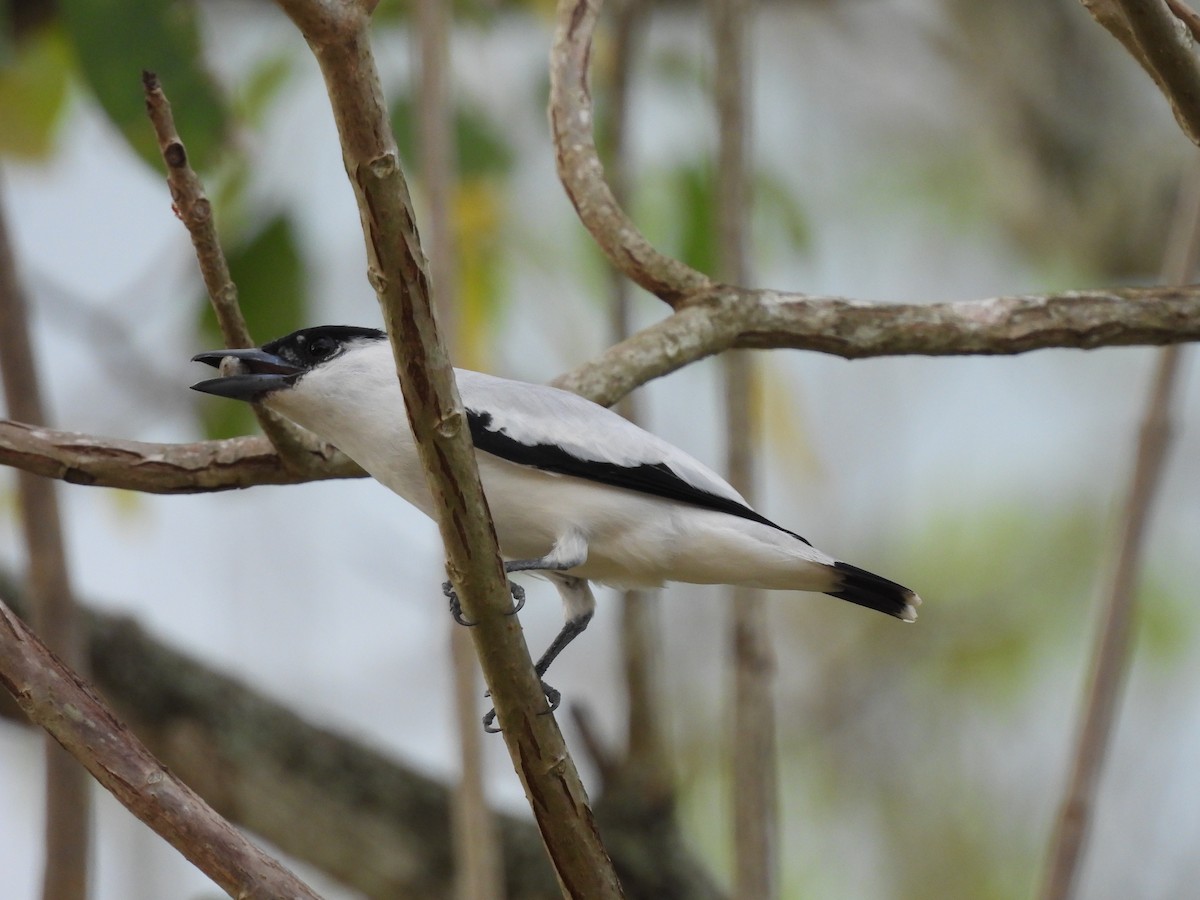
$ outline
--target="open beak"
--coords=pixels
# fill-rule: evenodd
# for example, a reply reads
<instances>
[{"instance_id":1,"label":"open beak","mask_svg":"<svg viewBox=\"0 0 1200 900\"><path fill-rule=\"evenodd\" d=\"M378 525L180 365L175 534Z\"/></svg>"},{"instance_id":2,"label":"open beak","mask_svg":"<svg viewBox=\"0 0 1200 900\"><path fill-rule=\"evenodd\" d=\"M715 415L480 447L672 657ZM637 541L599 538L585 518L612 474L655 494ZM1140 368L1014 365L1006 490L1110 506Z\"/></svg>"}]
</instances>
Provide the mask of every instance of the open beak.
<instances>
[{"instance_id":1,"label":"open beak","mask_svg":"<svg viewBox=\"0 0 1200 900\"><path fill-rule=\"evenodd\" d=\"M272 391L291 386L303 370L281 358L258 348L208 351L196 355L192 359L221 369L223 359L230 358L236 361L230 373L214 379L205 380L192 385L192 389L219 396L251 402L259 400Z\"/></svg>"}]
</instances>

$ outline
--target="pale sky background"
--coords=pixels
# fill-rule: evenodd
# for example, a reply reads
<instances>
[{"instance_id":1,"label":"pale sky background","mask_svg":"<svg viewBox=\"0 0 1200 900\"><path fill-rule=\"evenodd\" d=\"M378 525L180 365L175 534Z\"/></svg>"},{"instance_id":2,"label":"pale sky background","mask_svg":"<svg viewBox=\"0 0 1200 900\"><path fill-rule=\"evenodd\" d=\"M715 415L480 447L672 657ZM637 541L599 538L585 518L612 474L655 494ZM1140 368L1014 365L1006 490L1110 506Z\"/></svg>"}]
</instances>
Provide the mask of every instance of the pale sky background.
<instances>
[{"instance_id":1,"label":"pale sky background","mask_svg":"<svg viewBox=\"0 0 1200 900\"><path fill-rule=\"evenodd\" d=\"M77 593L102 608L132 614L156 635L286 701L312 719L366 740L434 775L450 777L456 769L447 659L429 651L446 645L451 625L440 594L441 555L434 525L373 482L359 480L188 497L133 496L67 485L60 490ZM770 380L786 391L805 443L793 456L769 458L758 508L832 552L921 590L922 572L907 567L899 549L934 518L1007 504L1048 513L1078 504L1111 511L1123 489L1154 350L1042 351L1017 358L849 361L789 351L763 355ZM965 225L906 191L894 163L923 134L957 141L950 74L922 48L925 3L875 4L876 16L850 16L854 28L830 29L796 11L764 10L758 29L754 97L757 158L797 190L815 235L806 254L775 254L758 268L760 284L884 302L968 299L1053 289L984 223ZM78 97L54 158L41 165L8 164L0 175L22 275L34 301L40 363L56 427L143 440L197 440L194 352L195 260L160 175L141 164L84 98ZM602 350L607 327L603 308L572 269L586 265L584 244L556 179L542 115L514 85L534 85L550 44L546 24L531 22L456 35L459 89L497 110L522 141L511 197L527 213L508 280L512 295L493 347L495 372L534 381L546 380ZM251 191L264 205L294 208L312 277L313 323L378 323L377 306L365 280L361 234L316 68L282 16L217 5L207 21L215 70L231 82L264 53L295 44L299 60L262 133L244 135L256 158ZM1189 647L1167 683L1135 680L1104 784L1106 809L1151 806L1136 841L1141 863L1133 881L1122 823L1105 817L1088 864L1085 897L1171 897L1200 871L1192 857L1200 837L1200 704L1193 689L1200 659ZM98 790L94 883L96 900L216 896L217 889ZM1148 560L1156 573L1185 589L1200 580L1199 368L1188 361L1168 479L1149 534ZM35 898L40 860L40 741L27 730L0 722L0 866L5 900ZM724 601L718 590L678 587L666 591L668 687L711 686L700 722L722 727ZM715 467L721 463L718 369L710 360L645 388L650 428ZM620 738L614 607L605 591L592 626L554 667L552 682L569 701L585 702L615 741ZM649 171L712 141L710 113L643 77L634 105L637 166ZM1022 804L1062 772L1062 718L1073 716L1078 674L1067 674L1064 703L1018 737L999 734L993 762ZM522 621L536 655L560 626L560 607L550 587L533 581ZM518 810L523 802L500 739L487 741L490 790L499 803ZM22 552L12 508L12 474L0 471L0 563L18 565ZM661 17L650 42L701 55L706 31L696 23ZM406 78L410 59L394 35L378 48L385 77ZM859 896L886 896L886 873L863 867ZM917 628L937 629L939 597L927 595ZM638 307L643 324L664 316L666 308L647 298ZM780 677L799 678L805 663L784 657ZM1163 105L1163 140L1182 140ZM865 70L850 51L874 56L876 69ZM830 602L781 594L776 603ZM343 894L302 869L330 897Z\"/></svg>"}]
</instances>

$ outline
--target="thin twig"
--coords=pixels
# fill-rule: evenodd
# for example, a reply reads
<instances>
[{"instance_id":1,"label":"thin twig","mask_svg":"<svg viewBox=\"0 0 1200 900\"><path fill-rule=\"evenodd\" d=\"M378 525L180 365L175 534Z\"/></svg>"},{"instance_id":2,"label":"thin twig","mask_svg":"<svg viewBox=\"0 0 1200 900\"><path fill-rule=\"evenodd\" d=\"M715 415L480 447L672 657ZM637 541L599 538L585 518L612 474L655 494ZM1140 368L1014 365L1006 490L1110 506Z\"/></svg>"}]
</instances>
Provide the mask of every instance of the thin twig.
<instances>
[{"instance_id":1,"label":"thin twig","mask_svg":"<svg viewBox=\"0 0 1200 900\"><path fill-rule=\"evenodd\" d=\"M45 641L69 663L83 670L75 607L55 482L24 471L18 474L17 491L21 525L27 551L34 625ZM45 900L82 900L87 893L90 797L87 777L77 764L47 736L45 747L46 811L43 830L45 847L42 893ZM42 398L25 296L17 277L15 258L9 241L4 198L0 194L0 373L8 414L35 424L48 421Z\"/></svg>"},{"instance_id":2,"label":"thin twig","mask_svg":"<svg viewBox=\"0 0 1200 900\"><path fill-rule=\"evenodd\" d=\"M622 592L620 611L620 646L626 698L626 752L619 771L624 777L635 779L650 802L659 803L674 795L667 749L665 713L661 703L659 665L663 645L658 625L661 604L655 591L631 589ZM611 98L601 133L607 136L608 173L616 204L624 206L631 181L627 137L630 115L631 76L640 38L644 33L649 9L645 0L618 0L613 5L612 63L609 91ZM631 331L632 284L616 267L609 267L611 295L611 335L614 342L624 339ZM631 392L614 404L618 412L635 423L640 420L640 405ZM618 767L611 760L607 777L614 777Z\"/></svg>"},{"instance_id":3,"label":"thin twig","mask_svg":"<svg viewBox=\"0 0 1200 900\"><path fill-rule=\"evenodd\" d=\"M778 893L778 771L774 693L775 663L764 592L736 586L728 590L732 605L728 638L733 678L731 748L732 828L734 855L734 895L745 900L769 900ZM717 232L718 276L727 283L746 284L750 282L750 138L747 35L753 25L754 0L714 0L710 4L714 53L714 83L718 138L713 229ZM757 374L749 351L736 351L722 356L727 444L726 467L730 483L752 503L755 498L757 416L755 412Z\"/></svg>"},{"instance_id":4,"label":"thin twig","mask_svg":"<svg viewBox=\"0 0 1200 900\"><path fill-rule=\"evenodd\" d=\"M191 236L200 270L226 346L230 348L242 348L254 346L239 305L236 287L233 282L217 234L211 205L199 177L190 166L186 149L176 130L170 105L156 75L147 71L142 73L147 112L155 131L166 168L174 209ZM313 454L326 455L331 450L319 447L315 438L256 403L252 408L261 428L280 453L286 466L306 474L314 467Z\"/></svg>"},{"instance_id":5,"label":"thin twig","mask_svg":"<svg viewBox=\"0 0 1200 900\"><path fill-rule=\"evenodd\" d=\"M280 4L302 31L321 68L329 94L347 173L355 191L365 235L369 278L384 312L410 423L435 504L450 577L458 593L464 614L477 624L470 630L514 767L521 780L564 894L601 898L621 896L611 861L601 842L583 786L553 716L545 714L547 705L516 616L510 615L511 601L478 472L463 408L431 308L428 281L406 183L394 141L368 35L370 4L337 6L315 0L280 0Z\"/></svg>"},{"instance_id":6,"label":"thin twig","mask_svg":"<svg viewBox=\"0 0 1200 900\"><path fill-rule=\"evenodd\" d=\"M1048 849L1048 862L1040 896L1045 900L1063 900L1074 895L1095 805L1098 784L1116 716L1116 711L1131 653L1131 627L1137 600L1136 585L1141 562L1145 530L1162 479L1171 431L1171 408L1182 350L1175 346L1161 350L1147 400L1119 529L1109 556L1114 562L1104 587L1103 613L1096 636L1087 691L1081 705L1080 722L1071 768ZM1184 283L1193 275L1200 255L1200 168L1195 168L1180 196L1162 278L1167 283Z\"/></svg>"},{"instance_id":7,"label":"thin twig","mask_svg":"<svg viewBox=\"0 0 1200 900\"><path fill-rule=\"evenodd\" d=\"M55 657L31 630L0 600L0 683L14 696L28 717L47 731L133 814L153 829L234 898L318 898L310 889L221 818L194 792L158 762L85 682Z\"/></svg>"}]
</instances>

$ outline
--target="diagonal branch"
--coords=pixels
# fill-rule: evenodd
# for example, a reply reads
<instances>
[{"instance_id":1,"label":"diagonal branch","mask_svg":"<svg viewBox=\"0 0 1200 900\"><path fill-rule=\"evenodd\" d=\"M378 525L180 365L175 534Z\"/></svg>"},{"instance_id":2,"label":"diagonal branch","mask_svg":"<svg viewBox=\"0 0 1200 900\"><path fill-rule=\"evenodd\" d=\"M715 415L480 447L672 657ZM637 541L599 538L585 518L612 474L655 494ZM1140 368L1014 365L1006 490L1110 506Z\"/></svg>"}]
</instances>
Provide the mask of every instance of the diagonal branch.
<instances>
[{"instance_id":1,"label":"diagonal branch","mask_svg":"<svg viewBox=\"0 0 1200 900\"><path fill-rule=\"evenodd\" d=\"M176 130L170 105L154 72L144 71L143 82L147 112L155 131L164 163L175 212L188 230L195 250L200 270L226 346L232 348L246 348L254 345L238 303L238 295L219 241L211 206L198 176L190 165L185 147ZM312 466L321 467L319 462L313 463L313 455L326 455L331 451L313 446L318 443L314 438L265 408L255 405L253 411L263 431L279 451L286 466L307 474Z\"/></svg>"},{"instance_id":2,"label":"diagonal branch","mask_svg":"<svg viewBox=\"0 0 1200 900\"><path fill-rule=\"evenodd\" d=\"M45 729L132 813L152 828L232 896L265 900L284 896L317 900L317 896L281 865L258 849L153 757L80 678L59 661L9 608L0 600L0 683L13 695L28 718Z\"/></svg>"},{"instance_id":3,"label":"diagonal branch","mask_svg":"<svg viewBox=\"0 0 1200 900\"><path fill-rule=\"evenodd\" d=\"M1048 861L1040 896L1047 900L1073 897L1094 812L1096 792L1115 720L1121 691L1131 655L1132 629L1137 598L1137 585L1146 528L1163 479L1172 428L1171 409L1178 388L1181 348L1173 345L1160 352L1137 439L1135 459L1124 502L1120 529L1113 539L1113 567L1104 584L1104 612L1095 639L1087 692L1081 706L1081 718L1070 770L1049 844ZM1193 169L1180 195L1163 270L1164 282L1183 282L1193 275L1200 257L1200 169Z\"/></svg>"},{"instance_id":4,"label":"diagonal branch","mask_svg":"<svg viewBox=\"0 0 1200 900\"><path fill-rule=\"evenodd\" d=\"M454 871L449 845L450 797L446 786L360 742L313 724L278 702L158 640L128 616L107 614L82 606L81 633L96 687L111 700L116 712L160 760L232 822L259 835L294 858L305 860L368 898L422 897L437 900L454 897ZM682 900L717 900L721 895L708 884L701 862L687 850L667 804L647 803L644 794L601 797L612 812L605 824L632 897L670 896ZM559 893L530 817L497 813L504 862L502 889L512 900L545 900ZM18 615L26 609L21 590L0 568L0 595L12 600ZM19 710L0 706L0 716L22 716Z\"/></svg>"},{"instance_id":5,"label":"diagonal branch","mask_svg":"<svg viewBox=\"0 0 1200 900\"><path fill-rule=\"evenodd\" d=\"M1200 144L1200 61L1195 50L1195 35L1200 26L1195 13L1180 0L1082 0L1083 4L1096 20L1116 37L1151 77L1169 102L1180 127L1192 142Z\"/></svg>"},{"instance_id":6,"label":"diagonal branch","mask_svg":"<svg viewBox=\"0 0 1200 900\"><path fill-rule=\"evenodd\" d=\"M280 0L280 4L302 31L323 72L341 142L345 167L355 192L366 241L368 275L385 315L410 424L433 498L447 558L447 569L467 615L477 624L471 631L513 764L521 780L564 894L599 898L621 896L612 864L600 840L584 788L553 717L545 714L546 703L517 619L509 614L511 602L488 509L482 491L469 432L450 363L439 336L431 306L427 275L408 193L368 37L371 2L335 6L315 0Z\"/></svg>"}]
</instances>

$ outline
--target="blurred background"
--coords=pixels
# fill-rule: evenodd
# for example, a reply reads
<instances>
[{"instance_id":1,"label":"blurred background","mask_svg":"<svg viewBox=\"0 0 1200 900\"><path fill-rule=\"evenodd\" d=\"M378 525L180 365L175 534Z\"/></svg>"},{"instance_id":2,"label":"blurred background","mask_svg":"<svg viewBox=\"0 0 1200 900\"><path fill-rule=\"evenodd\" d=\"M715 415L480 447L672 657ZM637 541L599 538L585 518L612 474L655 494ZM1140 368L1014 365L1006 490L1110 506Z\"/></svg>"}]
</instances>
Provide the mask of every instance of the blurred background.
<instances>
[{"instance_id":1,"label":"blurred background","mask_svg":"<svg viewBox=\"0 0 1200 900\"><path fill-rule=\"evenodd\" d=\"M926 602L911 628L822 596L775 594L769 599L777 671L784 896L825 898L1024 897L1033 892L1068 759L1102 578L1155 350L1044 351L1013 358L845 360L788 350L759 354L760 510L832 553L917 589ZM358 222L318 69L294 26L265 1L97 3L12 3L0 63L0 199L32 310L40 366L54 427L130 439L183 442L252 431L246 409L188 391L207 371L187 360L218 344L186 231L175 218L141 100L140 70L157 69L210 197L256 341L311 324L379 324ZM816 0L760 3L752 39L753 269L757 285L885 302L947 301L1154 281L1178 184L1194 154L1148 77L1072 0ZM434 525L372 481L345 481L172 498L63 485L69 561L81 600L133 616L156 636L257 687L314 721L365 741L441 780L457 774L441 550ZM548 381L611 344L608 274L556 180L545 112L552 9L547 2L456 4L451 52L460 168L452 212L459 253L456 363L528 381ZM1188 365L1166 483L1149 535L1133 666L1106 772L1080 897L1184 897L1200 876L1200 714L1196 587L1200 580L1200 370ZM712 50L703 4L659 2L645 18L631 77L629 151L631 212L660 249L712 271ZM729 880L727 599L723 590L680 585L661 592L663 705L686 839L720 881ZM211 897L217 889L157 837L96 789L93 889L95 898ZM37 897L41 838L41 740L29 728L0 720L0 893L15 900ZM717 468L725 452L719 367L710 359L638 390L647 427ZM615 605L605 589L593 624L554 667L552 682L616 745L625 739ZM374 33L404 158L412 159L415 66L408 6L384 1ZM536 654L562 623L556 593L533 579L522 622ZM525 804L501 740L485 741L488 792L498 806L523 813ZM0 566L15 573L25 565L10 471L0 471ZM612 63L603 31L594 54L594 94L603 109ZM668 313L657 299L637 295L632 318L641 327ZM328 897L357 896L300 866ZM559 716L573 748L579 737L568 716Z\"/></svg>"}]
</instances>

